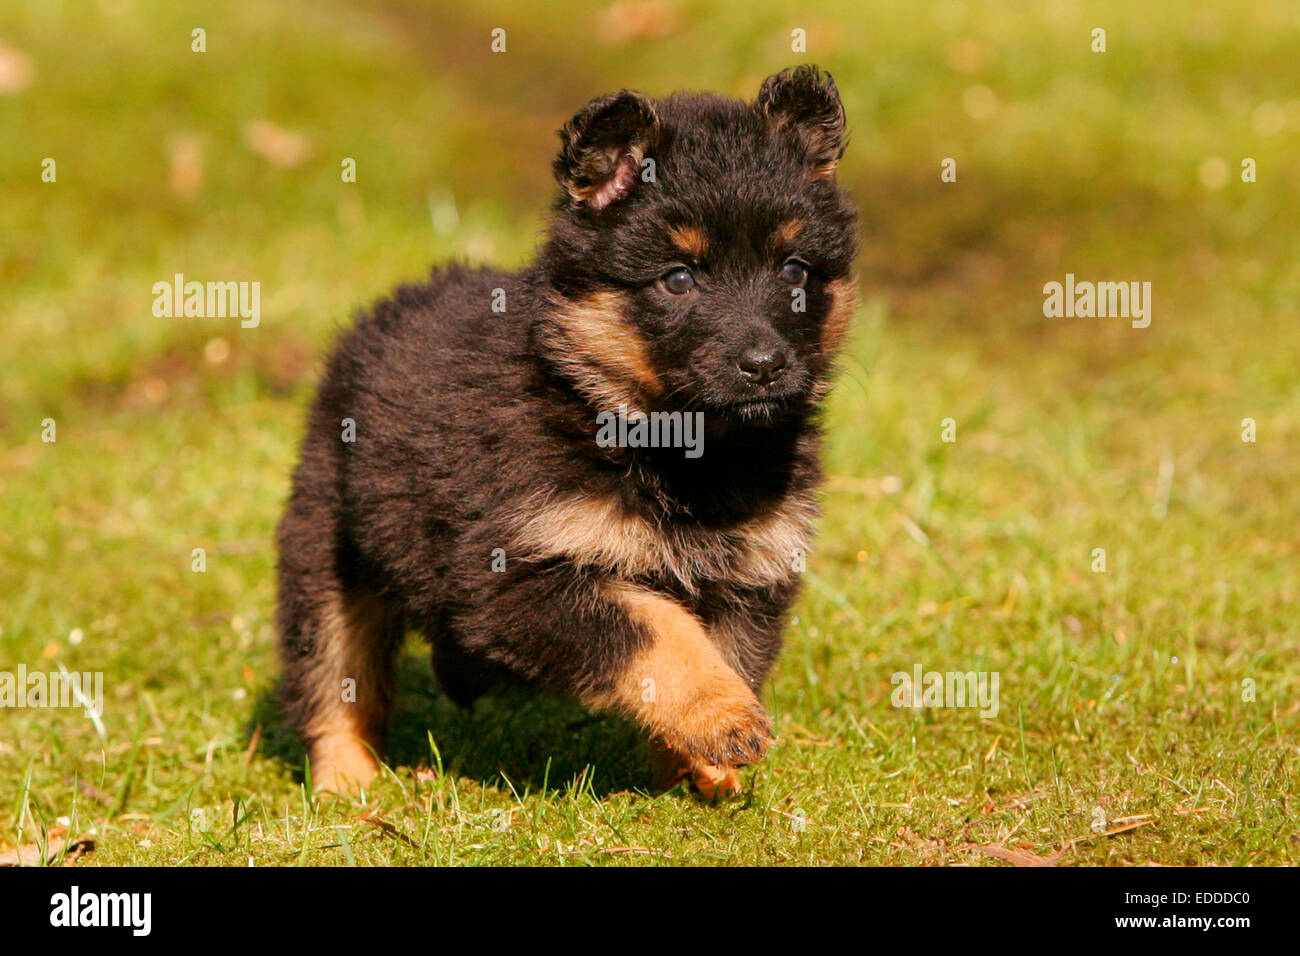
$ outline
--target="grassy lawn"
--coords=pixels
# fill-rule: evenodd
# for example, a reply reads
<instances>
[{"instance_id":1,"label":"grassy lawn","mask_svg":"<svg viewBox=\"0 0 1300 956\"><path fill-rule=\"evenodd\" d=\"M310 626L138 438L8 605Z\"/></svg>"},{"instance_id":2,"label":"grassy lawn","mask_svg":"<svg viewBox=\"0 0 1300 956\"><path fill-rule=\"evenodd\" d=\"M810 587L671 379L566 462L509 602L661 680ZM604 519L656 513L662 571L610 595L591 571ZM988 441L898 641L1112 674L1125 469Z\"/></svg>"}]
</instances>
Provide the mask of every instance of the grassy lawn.
<instances>
[{"instance_id":1,"label":"grassy lawn","mask_svg":"<svg viewBox=\"0 0 1300 956\"><path fill-rule=\"evenodd\" d=\"M671 0L605 5L319 0L191 6L154 0L30 3L0 6L0 670L103 672L101 728L76 709L0 709L0 852L64 836L97 841L77 865L770 864L1006 865L1023 853L1071 864L1294 864L1300 861L1300 534L1300 176L1300 107L1293 70L1300 16L1291 2L1023 4L831 2L793 20L786 4L757 0L737 9ZM387 776L361 800L313 802L303 791L304 754L276 711L273 537L323 350L356 308L447 257L518 265L531 254L550 195L554 131L591 96L614 89L710 88L751 99L765 75L806 58L827 67L841 85L854 137L840 175L863 209L862 306L829 413L825 518L779 667L763 693L781 739L766 761L745 771L746 797L714 807L682 790L650 794L647 755L632 728L549 697L490 696L462 714L436 689L422 644L409 642ZM154 317L152 285L173 277L261 282L261 322ZM1152 324L1142 330L1119 318L1044 318L1043 283L1078 280L1152 282ZM999 709L893 707L892 674L922 670L997 673ZM807 54L790 52L791 29L807 30ZM507 30L507 52L489 52L492 28ZM1093 28L1106 28L1107 52L1091 52ZM956 159L957 182L940 181L943 158ZM206 53L191 52L193 28L206 30ZM1257 182L1241 181L1244 157L1256 160ZM340 181L345 158L356 160L356 183Z\"/></svg>"}]
</instances>

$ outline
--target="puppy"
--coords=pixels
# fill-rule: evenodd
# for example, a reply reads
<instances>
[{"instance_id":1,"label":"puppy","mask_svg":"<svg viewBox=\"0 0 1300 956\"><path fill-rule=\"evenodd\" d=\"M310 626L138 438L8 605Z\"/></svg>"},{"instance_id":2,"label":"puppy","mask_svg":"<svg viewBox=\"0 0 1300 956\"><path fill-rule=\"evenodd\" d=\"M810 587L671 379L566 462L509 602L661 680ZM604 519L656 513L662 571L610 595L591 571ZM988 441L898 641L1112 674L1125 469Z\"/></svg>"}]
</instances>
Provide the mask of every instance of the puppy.
<instances>
[{"instance_id":1,"label":"puppy","mask_svg":"<svg viewBox=\"0 0 1300 956\"><path fill-rule=\"evenodd\" d=\"M737 769L764 756L772 727L757 694L778 652L817 510L819 431L815 418L854 309L855 210L834 179L845 145L845 116L834 81L814 67L802 66L767 78L753 104L706 94L679 94L658 102L629 90L595 99L564 126L554 170L561 189L535 263L515 273L450 266L376 304L337 344L320 385L279 532L279 611L285 711L308 746L315 788L346 791L375 774L392 700L394 658L408 628L430 640L438 681L461 706L502 680L521 680L571 695L593 710L625 714L646 729L667 783L685 776L709 796L739 792Z\"/></svg>"}]
</instances>

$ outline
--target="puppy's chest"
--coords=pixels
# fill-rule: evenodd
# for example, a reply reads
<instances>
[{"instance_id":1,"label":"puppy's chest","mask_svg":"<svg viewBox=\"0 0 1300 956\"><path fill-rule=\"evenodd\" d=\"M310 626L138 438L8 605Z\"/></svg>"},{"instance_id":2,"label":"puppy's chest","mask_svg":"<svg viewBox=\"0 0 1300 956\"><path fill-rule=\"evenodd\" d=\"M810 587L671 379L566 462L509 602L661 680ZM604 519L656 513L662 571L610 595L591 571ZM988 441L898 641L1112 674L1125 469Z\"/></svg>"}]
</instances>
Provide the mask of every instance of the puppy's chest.
<instances>
[{"instance_id":1,"label":"puppy's chest","mask_svg":"<svg viewBox=\"0 0 1300 956\"><path fill-rule=\"evenodd\" d=\"M716 588L761 588L788 582L802 569L817 511L811 495L792 495L764 513L730 525L714 527L679 521L655 522L626 508L616 496L566 496L527 503L517 509L514 519L514 552L529 560L562 559L627 580L697 593Z\"/></svg>"}]
</instances>

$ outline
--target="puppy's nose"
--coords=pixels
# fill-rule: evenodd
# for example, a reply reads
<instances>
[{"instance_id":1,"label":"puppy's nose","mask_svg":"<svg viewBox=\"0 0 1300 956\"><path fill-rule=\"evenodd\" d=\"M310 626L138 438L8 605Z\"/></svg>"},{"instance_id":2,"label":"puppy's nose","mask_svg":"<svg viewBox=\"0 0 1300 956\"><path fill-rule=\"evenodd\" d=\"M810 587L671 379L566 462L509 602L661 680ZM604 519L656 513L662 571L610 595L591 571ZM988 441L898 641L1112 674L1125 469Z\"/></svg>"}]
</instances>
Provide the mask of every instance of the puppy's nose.
<instances>
[{"instance_id":1,"label":"puppy's nose","mask_svg":"<svg viewBox=\"0 0 1300 956\"><path fill-rule=\"evenodd\" d=\"M774 348L760 348L750 349L743 353L738 362L738 366L744 378L755 385L766 385L780 378L787 366L787 356L780 347Z\"/></svg>"}]
</instances>

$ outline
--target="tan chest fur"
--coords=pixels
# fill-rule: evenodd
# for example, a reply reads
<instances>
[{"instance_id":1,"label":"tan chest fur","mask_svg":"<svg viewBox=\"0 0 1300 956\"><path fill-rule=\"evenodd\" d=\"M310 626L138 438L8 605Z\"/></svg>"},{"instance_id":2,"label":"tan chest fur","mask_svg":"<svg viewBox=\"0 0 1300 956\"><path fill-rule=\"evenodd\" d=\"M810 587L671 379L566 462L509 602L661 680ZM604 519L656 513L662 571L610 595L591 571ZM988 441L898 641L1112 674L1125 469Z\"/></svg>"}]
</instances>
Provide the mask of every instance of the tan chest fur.
<instances>
[{"instance_id":1,"label":"tan chest fur","mask_svg":"<svg viewBox=\"0 0 1300 956\"><path fill-rule=\"evenodd\" d=\"M707 583L718 582L743 587L765 587L792 579L808 547L817 509L811 494L788 498L767 514L730 527L708 528L678 523L657 524L627 510L615 496L580 496L533 499L517 509L513 547L507 552L532 560L562 558L629 580L662 577L671 578L692 593Z\"/></svg>"}]
</instances>

